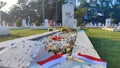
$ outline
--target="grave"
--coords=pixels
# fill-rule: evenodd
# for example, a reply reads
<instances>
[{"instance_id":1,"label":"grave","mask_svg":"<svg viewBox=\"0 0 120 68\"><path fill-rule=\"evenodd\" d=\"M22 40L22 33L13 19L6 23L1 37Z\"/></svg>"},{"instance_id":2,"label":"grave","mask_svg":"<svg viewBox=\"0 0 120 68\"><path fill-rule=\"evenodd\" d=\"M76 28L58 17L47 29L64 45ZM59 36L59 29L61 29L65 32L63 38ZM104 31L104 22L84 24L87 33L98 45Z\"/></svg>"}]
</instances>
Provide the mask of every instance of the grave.
<instances>
[{"instance_id":1,"label":"grave","mask_svg":"<svg viewBox=\"0 0 120 68\"><path fill-rule=\"evenodd\" d=\"M101 23L99 21L98 26L99 27L101 27Z\"/></svg>"},{"instance_id":2,"label":"grave","mask_svg":"<svg viewBox=\"0 0 120 68\"><path fill-rule=\"evenodd\" d=\"M5 28L6 24L5 20L4 19L2 22L2 26L4 26Z\"/></svg>"},{"instance_id":3,"label":"grave","mask_svg":"<svg viewBox=\"0 0 120 68\"><path fill-rule=\"evenodd\" d=\"M86 26L87 27L91 28L94 27L93 23L91 22L89 23L87 23Z\"/></svg>"},{"instance_id":4,"label":"grave","mask_svg":"<svg viewBox=\"0 0 120 68\"><path fill-rule=\"evenodd\" d=\"M85 26L85 27L94 28L92 27L97 28L102 28L103 26L103 24L99 22L100 23L95 23L94 25L91 21L89 24L88 22Z\"/></svg>"},{"instance_id":5,"label":"grave","mask_svg":"<svg viewBox=\"0 0 120 68\"><path fill-rule=\"evenodd\" d=\"M2 25L0 25L0 35L6 35L10 34L10 29L5 25L5 21L2 21Z\"/></svg>"},{"instance_id":6,"label":"grave","mask_svg":"<svg viewBox=\"0 0 120 68\"><path fill-rule=\"evenodd\" d=\"M62 5L62 26L65 27L67 26L71 28L76 28L77 27L74 17L74 4L70 3L69 3Z\"/></svg>"},{"instance_id":7,"label":"grave","mask_svg":"<svg viewBox=\"0 0 120 68\"><path fill-rule=\"evenodd\" d=\"M28 27L25 19L23 19L22 22L22 26L26 28Z\"/></svg>"},{"instance_id":8,"label":"grave","mask_svg":"<svg viewBox=\"0 0 120 68\"><path fill-rule=\"evenodd\" d=\"M106 19L105 23L105 27L111 27L111 20L112 22L111 18L107 18L109 19Z\"/></svg>"},{"instance_id":9,"label":"grave","mask_svg":"<svg viewBox=\"0 0 120 68\"><path fill-rule=\"evenodd\" d=\"M17 40L14 40L14 43L10 41L9 45L8 43L4 43L4 45L6 45L0 53L1 56L0 57L2 60L1 62L0 60L0 66L6 67L23 68L45 68L41 66L43 65L38 65L37 62L41 60L45 60L47 58L51 56L51 55L46 52L46 47L44 46L55 46L55 44L57 48L57 45L59 49L60 45L68 46L67 41L69 41L73 39L74 41L75 39L75 35L76 37L76 43L75 41L76 47L75 45L73 52L72 50L73 57L65 55L62 57L66 57L66 56L68 57L63 60L65 61L60 62L60 65L59 63L49 68L64 68L62 67L69 68L89 68L93 67L100 68L98 67L102 68L106 68L106 64L105 66L100 65L102 64L97 64L93 65L92 63L88 62L87 61L82 59L82 60L75 58L74 58L77 53L80 52L84 54L85 54L95 57L100 58L99 56L92 45L88 38L84 32L85 31L79 31L77 35L77 37L75 32L71 33L63 33L56 31L51 31L53 32L48 32L41 35L31 36L29 37L25 37ZM65 38L63 39L65 40L55 40L57 39L50 41L51 37L51 35L55 36L60 35L62 38L61 39ZM83 44L78 44L81 43ZM7 64L6 62L7 60ZM51 64L53 64L52 62ZM3 47L3 44L2 45ZM8 54L5 54L6 53Z\"/></svg>"},{"instance_id":10,"label":"grave","mask_svg":"<svg viewBox=\"0 0 120 68\"><path fill-rule=\"evenodd\" d=\"M36 26L34 22L32 26L30 26L31 31L32 30L41 29L48 29L50 27L48 21L48 19L45 19L45 21L44 25L40 26Z\"/></svg>"},{"instance_id":11,"label":"grave","mask_svg":"<svg viewBox=\"0 0 120 68\"><path fill-rule=\"evenodd\" d=\"M94 27L97 27L97 24L95 22Z\"/></svg>"},{"instance_id":12,"label":"grave","mask_svg":"<svg viewBox=\"0 0 120 68\"><path fill-rule=\"evenodd\" d=\"M120 21L117 28L120 29Z\"/></svg>"},{"instance_id":13,"label":"grave","mask_svg":"<svg viewBox=\"0 0 120 68\"><path fill-rule=\"evenodd\" d=\"M6 35L10 34L10 29L4 26L0 26L0 35Z\"/></svg>"},{"instance_id":14,"label":"grave","mask_svg":"<svg viewBox=\"0 0 120 68\"><path fill-rule=\"evenodd\" d=\"M49 19L45 19L45 26L43 27L48 28L50 27L48 20Z\"/></svg>"},{"instance_id":15,"label":"grave","mask_svg":"<svg viewBox=\"0 0 120 68\"><path fill-rule=\"evenodd\" d=\"M118 25L114 25L114 28L111 24L111 19L110 18L106 19L105 26L106 27L101 28L105 30L117 32L120 31L120 29L116 26Z\"/></svg>"}]
</instances>

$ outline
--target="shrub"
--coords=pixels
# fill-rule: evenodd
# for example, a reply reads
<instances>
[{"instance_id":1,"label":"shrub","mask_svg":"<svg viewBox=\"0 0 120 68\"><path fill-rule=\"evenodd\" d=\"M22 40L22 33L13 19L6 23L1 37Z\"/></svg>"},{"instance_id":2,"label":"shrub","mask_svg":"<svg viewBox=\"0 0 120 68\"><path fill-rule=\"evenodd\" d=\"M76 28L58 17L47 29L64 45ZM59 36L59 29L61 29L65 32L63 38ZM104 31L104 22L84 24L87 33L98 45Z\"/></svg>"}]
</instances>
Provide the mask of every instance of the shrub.
<instances>
[{"instance_id":1,"label":"shrub","mask_svg":"<svg viewBox=\"0 0 120 68\"><path fill-rule=\"evenodd\" d=\"M16 25L17 27L21 27L22 25L22 19L20 18L19 17L16 21Z\"/></svg>"},{"instance_id":2,"label":"shrub","mask_svg":"<svg viewBox=\"0 0 120 68\"><path fill-rule=\"evenodd\" d=\"M40 26L40 24L38 20L36 20L35 23L36 26Z\"/></svg>"}]
</instances>

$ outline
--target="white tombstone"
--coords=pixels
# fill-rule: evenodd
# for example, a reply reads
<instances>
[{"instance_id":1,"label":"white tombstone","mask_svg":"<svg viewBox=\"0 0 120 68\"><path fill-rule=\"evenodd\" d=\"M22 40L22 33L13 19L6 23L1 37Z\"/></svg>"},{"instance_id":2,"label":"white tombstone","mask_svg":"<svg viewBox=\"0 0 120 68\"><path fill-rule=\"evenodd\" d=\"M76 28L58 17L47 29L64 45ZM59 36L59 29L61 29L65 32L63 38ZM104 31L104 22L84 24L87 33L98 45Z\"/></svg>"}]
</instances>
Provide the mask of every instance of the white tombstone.
<instances>
[{"instance_id":1,"label":"white tombstone","mask_svg":"<svg viewBox=\"0 0 120 68\"><path fill-rule=\"evenodd\" d=\"M69 26L67 27L73 28L74 22L74 4L67 3L67 4L62 5L62 21L63 27Z\"/></svg>"},{"instance_id":2,"label":"white tombstone","mask_svg":"<svg viewBox=\"0 0 120 68\"><path fill-rule=\"evenodd\" d=\"M16 23L14 23L14 27L16 27Z\"/></svg>"},{"instance_id":3,"label":"white tombstone","mask_svg":"<svg viewBox=\"0 0 120 68\"><path fill-rule=\"evenodd\" d=\"M33 23L33 27L36 27L35 23Z\"/></svg>"},{"instance_id":4,"label":"white tombstone","mask_svg":"<svg viewBox=\"0 0 120 68\"><path fill-rule=\"evenodd\" d=\"M2 26L6 26L5 21L4 19L2 22Z\"/></svg>"},{"instance_id":5,"label":"white tombstone","mask_svg":"<svg viewBox=\"0 0 120 68\"><path fill-rule=\"evenodd\" d=\"M97 27L97 24L95 24L94 27Z\"/></svg>"},{"instance_id":6,"label":"white tombstone","mask_svg":"<svg viewBox=\"0 0 120 68\"><path fill-rule=\"evenodd\" d=\"M111 18L107 18L109 19L106 19L105 25L106 27L110 27L111 25L111 20L112 22Z\"/></svg>"},{"instance_id":7,"label":"white tombstone","mask_svg":"<svg viewBox=\"0 0 120 68\"><path fill-rule=\"evenodd\" d=\"M117 28L120 29L120 21Z\"/></svg>"},{"instance_id":8,"label":"white tombstone","mask_svg":"<svg viewBox=\"0 0 120 68\"><path fill-rule=\"evenodd\" d=\"M60 24L60 28L62 26L61 22Z\"/></svg>"},{"instance_id":9,"label":"white tombstone","mask_svg":"<svg viewBox=\"0 0 120 68\"><path fill-rule=\"evenodd\" d=\"M89 25L91 27L93 27L93 23L91 21Z\"/></svg>"},{"instance_id":10,"label":"white tombstone","mask_svg":"<svg viewBox=\"0 0 120 68\"><path fill-rule=\"evenodd\" d=\"M0 27L0 35L6 35L10 34L10 29L6 27Z\"/></svg>"},{"instance_id":11,"label":"white tombstone","mask_svg":"<svg viewBox=\"0 0 120 68\"><path fill-rule=\"evenodd\" d=\"M30 26L30 22L28 22L27 24L28 28Z\"/></svg>"},{"instance_id":12,"label":"white tombstone","mask_svg":"<svg viewBox=\"0 0 120 68\"><path fill-rule=\"evenodd\" d=\"M120 21L118 25L119 27L120 25Z\"/></svg>"},{"instance_id":13,"label":"white tombstone","mask_svg":"<svg viewBox=\"0 0 120 68\"><path fill-rule=\"evenodd\" d=\"M100 21L98 24L99 28L101 25Z\"/></svg>"},{"instance_id":14,"label":"white tombstone","mask_svg":"<svg viewBox=\"0 0 120 68\"><path fill-rule=\"evenodd\" d=\"M76 30L77 26L77 21L78 20L74 19L73 29L74 27Z\"/></svg>"},{"instance_id":15,"label":"white tombstone","mask_svg":"<svg viewBox=\"0 0 120 68\"><path fill-rule=\"evenodd\" d=\"M22 21L22 25L23 27L27 27L26 20L24 18Z\"/></svg>"},{"instance_id":16,"label":"white tombstone","mask_svg":"<svg viewBox=\"0 0 120 68\"><path fill-rule=\"evenodd\" d=\"M117 28L119 26L116 24L114 24L114 28Z\"/></svg>"},{"instance_id":17,"label":"white tombstone","mask_svg":"<svg viewBox=\"0 0 120 68\"><path fill-rule=\"evenodd\" d=\"M48 28L49 28L49 26L48 19L45 19L45 27Z\"/></svg>"},{"instance_id":18,"label":"white tombstone","mask_svg":"<svg viewBox=\"0 0 120 68\"><path fill-rule=\"evenodd\" d=\"M105 27L104 23L103 25L102 23L102 27Z\"/></svg>"}]
</instances>

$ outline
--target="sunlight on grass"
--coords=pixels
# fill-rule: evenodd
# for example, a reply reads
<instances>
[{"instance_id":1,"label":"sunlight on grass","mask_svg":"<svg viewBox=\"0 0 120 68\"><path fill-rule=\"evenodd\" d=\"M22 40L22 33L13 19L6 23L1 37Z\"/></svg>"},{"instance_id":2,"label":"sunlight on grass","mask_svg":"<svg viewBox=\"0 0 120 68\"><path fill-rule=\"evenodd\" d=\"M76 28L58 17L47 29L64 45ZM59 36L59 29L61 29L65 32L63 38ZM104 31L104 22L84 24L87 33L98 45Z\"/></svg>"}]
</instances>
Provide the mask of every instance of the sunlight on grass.
<instances>
[{"instance_id":1,"label":"sunlight on grass","mask_svg":"<svg viewBox=\"0 0 120 68\"><path fill-rule=\"evenodd\" d=\"M89 29L85 28L84 29L89 37L92 43L99 54L103 60L107 61L108 63L108 68L119 68L120 66L120 57L119 59L120 55L119 52L120 54L120 32L112 32L100 29L90 28Z\"/></svg>"}]
</instances>

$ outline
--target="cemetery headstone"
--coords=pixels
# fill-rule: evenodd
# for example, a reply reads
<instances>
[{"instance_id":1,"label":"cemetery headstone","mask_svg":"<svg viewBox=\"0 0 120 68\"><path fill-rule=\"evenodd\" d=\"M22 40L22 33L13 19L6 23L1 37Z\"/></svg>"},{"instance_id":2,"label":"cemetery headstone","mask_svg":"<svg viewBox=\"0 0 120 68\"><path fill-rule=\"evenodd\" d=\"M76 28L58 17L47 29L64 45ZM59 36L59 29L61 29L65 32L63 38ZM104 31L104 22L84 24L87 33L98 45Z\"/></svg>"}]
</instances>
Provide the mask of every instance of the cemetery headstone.
<instances>
[{"instance_id":1,"label":"cemetery headstone","mask_svg":"<svg viewBox=\"0 0 120 68\"><path fill-rule=\"evenodd\" d=\"M106 25L102 24L102 28L103 27Z\"/></svg>"},{"instance_id":2,"label":"cemetery headstone","mask_svg":"<svg viewBox=\"0 0 120 68\"><path fill-rule=\"evenodd\" d=\"M62 26L61 22L60 24L60 28Z\"/></svg>"},{"instance_id":3,"label":"cemetery headstone","mask_svg":"<svg viewBox=\"0 0 120 68\"><path fill-rule=\"evenodd\" d=\"M6 26L5 21L4 19L2 22L2 26Z\"/></svg>"},{"instance_id":4,"label":"cemetery headstone","mask_svg":"<svg viewBox=\"0 0 120 68\"><path fill-rule=\"evenodd\" d=\"M86 26L87 27L91 24L87 23Z\"/></svg>"},{"instance_id":5,"label":"cemetery headstone","mask_svg":"<svg viewBox=\"0 0 120 68\"><path fill-rule=\"evenodd\" d=\"M74 19L73 28L77 28L77 21L78 20Z\"/></svg>"},{"instance_id":6,"label":"cemetery headstone","mask_svg":"<svg viewBox=\"0 0 120 68\"><path fill-rule=\"evenodd\" d=\"M99 28L101 25L100 21L98 24Z\"/></svg>"},{"instance_id":7,"label":"cemetery headstone","mask_svg":"<svg viewBox=\"0 0 120 68\"><path fill-rule=\"evenodd\" d=\"M14 27L16 27L16 23L14 23Z\"/></svg>"},{"instance_id":8,"label":"cemetery headstone","mask_svg":"<svg viewBox=\"0 0 120 68\"><path fill-rule=\"evenodd\" d=\"M119 26L116 24L114 24L114 28L117 28Z\"/></svg>"},{"instance_id":9,"label":"cemetery headstone","mask_svg":"<svg viewBox=\"0 0 120 68\"><path fill-rule=\"evenodd\" d=\"M120 23L119 21L119 25L120 27Z\"/></svg>"},{"instance_id":10,"label":"cemetery headstone","mask_svg":"<svg viewBox=\"0 0 120 68\"><path fill-rule=\"evenodd\" d=\"M89 25L91 27L93 27L93 23L91 21Z\"/></svg>"},{"instance_id":11,"label":"cemetery headstone","mask_svg":"<svg viewBox=\"0 0 120 68\"><path fill-rule=\"evenodd\" d=\"M69 26L67 27L73 28L74 22L74 4L68 3L63 5L62 6L62 23L63 27Z\"/></svg>"},{"instance_id":12,"label":"cemetery headstone","mask_svg":"<svg viewBox=\"0 0 120 68\"><path fill-rule=\"evenodd\" d=\"M33 27L36 27L35 23L33 23Z\"/></svg>"},{"instance_id":13,"label":"cemetery headstone","mask_svg":"<svg viewBox=\"0 0 120 68\"><path fill-rule=\"evenodd\" d=\"M111 18L107 18L109 19L106 19L105 25L106 27L110 27L111 25Z\"/></svg>"},{"instance_id":14,"label":"cemetery headstone","mask_svg":"<svg viewBox=\"0 0 120 68\"><path fill-rule=\"evenodd\" d=\"M22 25L23 27L27 27L26 20L24 18L22 21Z\"/></svg>"},{"instance_id":15,"label":"cemetery headstone","mask_svg":"<svg viewBox=\"0 0 120 68\"><path fill-rule=\"evenodd\" d=\"M117 28L120 29L120 21Z\"/></svg>"},{"instance_id":16,"label":"cemetery headstone","mask_svg":"<svg viewBox=\"0 0 120 68\"><path fill-rule=\"evenodd\" d=\"M27 24L28 28L30 26L30 22L28 22Z\"/></svg>"},{"instance_id":17,"label":"cemetery headstone","mask_svg":"<svg viewBox=\"0 0 120 68\"><path fill-rule=\"evenodd\" d=\"M45 27L48 28L49 28L49 26L48 19L45 19Z\"/></svg>"},{"instance_id":18,"label":"cemetery headstone","mask_svg":"<svg viewBox=\"0 0 120 68\"><path fill-rule=\"evenodd\" d=\"M97 24L94 24L94 27L97 27Z\"/></svg>"}]
</instances>

